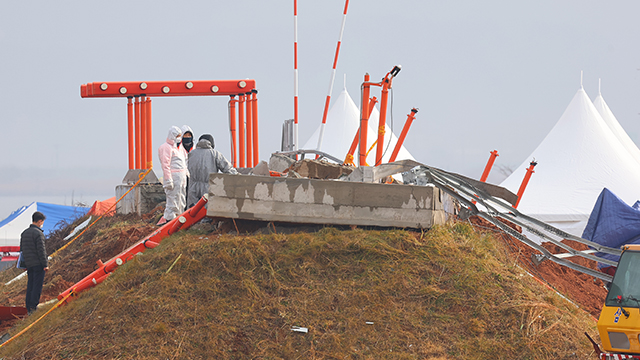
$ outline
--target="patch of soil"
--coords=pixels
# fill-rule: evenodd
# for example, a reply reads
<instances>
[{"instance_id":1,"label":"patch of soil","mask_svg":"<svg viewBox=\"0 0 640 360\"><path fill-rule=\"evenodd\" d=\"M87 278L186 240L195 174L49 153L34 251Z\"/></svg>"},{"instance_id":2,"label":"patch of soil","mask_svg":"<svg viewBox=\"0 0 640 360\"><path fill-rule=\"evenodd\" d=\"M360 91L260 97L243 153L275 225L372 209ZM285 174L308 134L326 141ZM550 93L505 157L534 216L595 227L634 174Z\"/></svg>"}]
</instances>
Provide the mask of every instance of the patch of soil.
<instances>
[{"instance_id":1,"label":"patch of soil","mask_svg":"<svg viewBox=\"0 0 640 360\"><path fill-rule=\"evenodd\" d=\"M503 232L486 220L476 216L472 216L468 220L479 228L495 231L503 241L507 244L512 256L516 258L519 264L542 282L559 292L598 319L607 294L603 281L580 272L558 264L550 260L545 260L537 266L533 261L532 256L540 253L517 239ZM567 259L575 263L597 271L597 262L576 256ZM553 254L567 253L563 248L546 241L542 246ZM589 246L570 240L561 241L577 250L587 250ZM506 224L510 222L503 219L499 219ZM518 226L512 224L512 229Z\"/></svg>"}]
</instances>

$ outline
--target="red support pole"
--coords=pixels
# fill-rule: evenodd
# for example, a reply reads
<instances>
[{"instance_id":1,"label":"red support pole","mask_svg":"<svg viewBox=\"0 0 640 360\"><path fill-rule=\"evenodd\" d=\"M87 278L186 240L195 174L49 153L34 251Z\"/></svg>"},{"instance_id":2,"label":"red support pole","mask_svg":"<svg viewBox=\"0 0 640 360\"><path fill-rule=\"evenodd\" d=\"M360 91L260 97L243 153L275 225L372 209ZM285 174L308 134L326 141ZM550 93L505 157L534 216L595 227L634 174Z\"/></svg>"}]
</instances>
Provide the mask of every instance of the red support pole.
<instances>
[{"instance_id":1,"label":"red support pole","mask_svg":"<svg viewBox=\"0 0 640 360\"><path fill-rule=\"evenodd\" d=\"M480 179L481 182L486 182L486 181L497 156L499 156L497 150L494 150L489 153L491 154L483 173Z\"/></svg>"},{"instance_id":2,"label":"red support pole","mask_svg":"<svg viewBox=\"0 0 640 360\"><path fill-rule=\"evenodd\" d=\"M137 95L135 98L135 103L134 107L135 113L135 169L141 169L141 156L140 158L141 151L140 147L141 139L141 130L140 107L140 100Z\"/></svg>"},{"instance_id":3,"label":"red support pole","mask_svg":"<svg viewBox=\"0 0 640 360\"><path fill-rule=\"evenodd\" d=\"M344 165L351 165L355 166L354 159L354 154L359 142L360 136L360 129L359 127L346 157L345 156ZM369 104L368 116L369 118L374 108L377 101L376 96L370 99Z\"/></svg>"},{"instance_id":4,"label":"red support pole","mask_svg":"<svg viewBox=\"0 0 640 360\"><path fill-rule=\"evenodd\" d=\"M369 84L370 76L367 72L364 77L364 82L361 87L362 87L362 97L360 111L361 112L359 148L359 165L363 167L366 163L367 139L368 122L369 118L369 113L366 111L369 107L369 102L370 86Z\"/></svg>"},{"instance_id":5,"label":"red support pole","mask_svg":"<svg viewBox=\"0 0 640 360\"><path fill-rule=\"evenodd\" d=\"M537 164L534 159L530 164L530 167L528 168L522 183L518 191L517 197L518 197L516 204L515 203L514 208L517 208L524 192L532 175L534 172L534 168Z\"/></svg>"},{"instance_id":6,"label":"red support pole","mask_svg":"<svg viewBox=\"0 0 640 360\"><path fill-rule=\"evenodd\" d=\"M259 159L259 151L258 146L259 142L258 133L258 113L257 90L252 88L252 96L251 100L252 106L253 133L253 155L254 165L252 166L257 166Z\"/></svg>"},{"instance_id":7,"label":"red support pole","mask_svg":"<svg viewBox=\"0 0 640 360\"><path fill-rule=\"evenodd\" d=\"M152 104L151 99L147 96L146 107L146 112L147 134L147 156L146 165L147 163L146 169L152 168L153 164L152 128Z\"/></svg>"},{"instance_id":8,"label":"red support pole","mask_svg":"<svg viewBox=\"0 0 640 360\"><path fill-rule=\"evenodd\" d=\"M253 125L252 114L252 106L250 98L251 98L251 92L247 92L245 95L246 117L246 149L247 167L253 167L253 161L252 157L253 153L252 146L253 136L252 129Z\"/></svg>"},{"instance_id":9,"label":"red support pole","mask_svg":"<svg viewBox=\"0 0 640 360\"><path fill-rule=\"evenodd\" d=\"M375 165L376 167L382 163L382 159L384 146L384 140L386 120L388 97L389 88L391 87L391 83L392 77L386 76L383 80L380 103L380 112L378 128L378 138L376 150Z\"/></svg>"},{"instance_id":10,"label":"red support pole","mask_svg":"<svg viewBox=\"0 0 640 360\"><path fill-rule=\"evenodd\" d=\"M58 295L58 300L62 300L71 292L75 295L102 282L109 275L130 260L136 255L156 246L165 238L182 229L187 229L201 220L205 217L207 211L205 205L208 200L208 196L204 195L195 206L180 215L167 223L143 239L106 262L97 261L98 268L86 277L63 292ZM72 296L67 298L65 302L69 302L75 298Z\"/></svg>"},{"instance_id":11,"label":"red support pole","mask_svg":"<svg viewBox=\"0 0 640 360\"><path fill-rule=\"evenodd\" d=\"M128 150L129 170L134 169L135 167L135 157L134 138L135 134L134 133L134 121L133 108L132 97L128 97L127 105L128 127Z\"/></svg>"},{"instance_id":12,"label":"red support pole","mask_svg":"<svg viewBox=\"0 0 640 360\"><path fill-rule=\"evenodd\" d=\"M415 116L418 111L416 108L413 108L409 114L399 138L393 151L390 157L389 162L393 162L395 161L399 151L401 148L410 127L412 123L415 118Z\"/></svg>"},{"instance_id":13,"label":"red support pole","mask_svg":"<svg viewBox=\"0 0 640 360\"><path fill-rule=\"evenodd\" d=\"M229 110L229 123L231 135L231 153L232 163L234 167L238 167L237 146L236 121L236 104L238 100L235 99L235 95L230 95L229 106L228 104Z\"/></svg>"},{"instance_id":14,"label":"red support pole","mask_svg":"<svg viewBox=\"0 0 640 360\"><path fill-rule=\"evenodd\" d=\"M239 94L238 107L239 141L239 166L243 169L245 166L245 117L244 113L245 105L245 94Z\"/></svg>"},{"instance_id":15,"label":"red support pole","mask_svg":"<svg viewBox=\"0 0 640 360\"><path fill-rule=\"evenodd\" d=\"M147 130L146 111L146 96L142 95L140 98L140 116L141 128L140 149L141 147L140 156L141 159L140 164L140 169L146 169L147 153L147 134L148 128Z\"/></svg>"}]
</instances>

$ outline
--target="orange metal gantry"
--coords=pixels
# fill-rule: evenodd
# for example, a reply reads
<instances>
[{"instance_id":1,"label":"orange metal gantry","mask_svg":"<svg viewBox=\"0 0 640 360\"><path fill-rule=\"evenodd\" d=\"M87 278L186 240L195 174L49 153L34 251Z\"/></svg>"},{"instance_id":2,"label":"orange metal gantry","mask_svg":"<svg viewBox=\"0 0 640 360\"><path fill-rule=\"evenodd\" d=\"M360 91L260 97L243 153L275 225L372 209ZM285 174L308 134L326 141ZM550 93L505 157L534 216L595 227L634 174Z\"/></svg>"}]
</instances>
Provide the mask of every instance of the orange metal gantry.
<instances>
[{"instance_id":1,"label":"orange metal gantry","mask_svg":"<svg viewBox=\"0 0 640 360\"><path fill-rule=\"evenodd\" d=\"M81 97L86 98L115 97L124 97L128 98L127 107L128 129L128 155L129 169L149 169L152 165L153 154L152 143L151 97L184 96L230 96L229 107L230 128L232 140L231 149L233 167L238 167L238 159L240 167L252 167L258 164L258 112L256 82L250 78L243 80L209 80L187 81L153 81L95 82L81 85ZM236 135L236 102L238 113L237 117L239 133Z\"/></svg>"}]
</instances>

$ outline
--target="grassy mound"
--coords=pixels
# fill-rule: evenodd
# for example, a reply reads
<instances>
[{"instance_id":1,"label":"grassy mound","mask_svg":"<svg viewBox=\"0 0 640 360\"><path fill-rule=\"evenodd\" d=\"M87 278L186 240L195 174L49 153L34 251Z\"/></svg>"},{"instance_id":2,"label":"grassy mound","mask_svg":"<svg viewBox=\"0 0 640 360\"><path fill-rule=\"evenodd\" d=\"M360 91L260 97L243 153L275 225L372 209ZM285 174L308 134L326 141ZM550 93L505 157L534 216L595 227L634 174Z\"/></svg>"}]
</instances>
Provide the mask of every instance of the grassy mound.
<instances>
[{"instance_id":1,"label":"grassy mound","mask_svg":"<svg viewBox=\"0 0 640 360\"><path fill-rule=\"evenodd\" d=\"M99 286L80 295L78 299L56 310L22 336L0 350L0 356L9 359L341 359L585 359L593 352L582 332L595 333L595 323L589 315L540 284L519 268L504 246L489 233L476 232L468 223L454 223L422 233L397 230L338 230L330 227L314 233L246 235L223 235L194 230L176 234L125 265ZM10 333L15 333L32 321L32 316L20 322ZM308 328L307 333L291 331L294 326Z\"/></svg>"}]
</instances>

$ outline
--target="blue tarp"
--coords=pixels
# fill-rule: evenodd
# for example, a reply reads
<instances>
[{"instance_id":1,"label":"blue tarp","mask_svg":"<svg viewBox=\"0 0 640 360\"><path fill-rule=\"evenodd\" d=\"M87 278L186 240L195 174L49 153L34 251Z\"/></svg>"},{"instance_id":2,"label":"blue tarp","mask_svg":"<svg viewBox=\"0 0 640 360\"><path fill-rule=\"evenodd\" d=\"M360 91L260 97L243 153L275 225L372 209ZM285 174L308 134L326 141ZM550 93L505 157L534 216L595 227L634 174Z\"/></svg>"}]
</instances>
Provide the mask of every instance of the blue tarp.
<instances>
[{"instance_id":1,"label":"blue tarp","mask_svg":"<svg viewBox=\"0 0 640 360\"><path fill-rule=\"evenodd\" d=\"M85 215L90 209L90 207L82 207L52 204L39 202L35 202L26 206L22 206L6 218L0 222L0 228L2 228L15 220L23 214L28 217L28 223L30 223L33 212L38 211L42 212L47 217L43 225L43 231L46 236L60 227L62 221L69 223ZM27 228L28 224L21 231ZM27 214L24 212L30 212Z\"/></svg>"},{"instance_id":2,"label":"blue tarp","mask_svg":"<svg viewBox=\"0 0 640 360\"><path fill-rule=\"evenodd\" d=\"M608 247L619 248L625 244L640 244L640 201L638 201L632 206L628 205L605 187L600 194L594 207L591 213L587 224L582 234L582 238L589 240ZM596 256L608 259L615 261L619 261L619 256L609 254L597 253ZM602 267L607 265L598 263L598 267Z\"/></svg>"},{"instance_id":3,"label":"blue tarp","mask_svg":"<svg viewBox=\"0 0 640 360\"><path fill-rule=\"evenodd\" d=\"M91 207L83 207L59 205L37 202L37 210L41 212L47 217L43 226L43 231L45 236L54 230L59 229L64 222L66 222L65 226L75 220L87 214Z\"/></svg>"}]
</instances>

